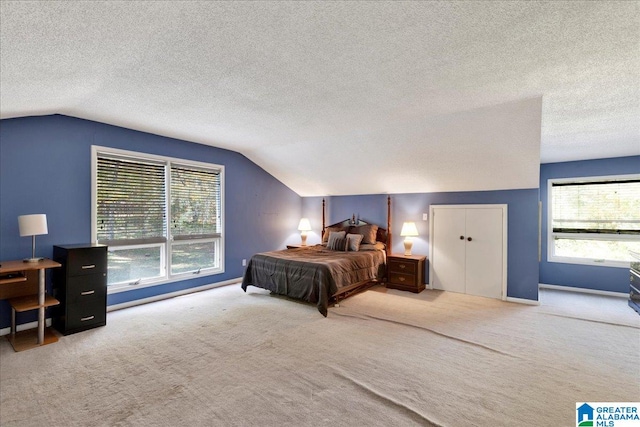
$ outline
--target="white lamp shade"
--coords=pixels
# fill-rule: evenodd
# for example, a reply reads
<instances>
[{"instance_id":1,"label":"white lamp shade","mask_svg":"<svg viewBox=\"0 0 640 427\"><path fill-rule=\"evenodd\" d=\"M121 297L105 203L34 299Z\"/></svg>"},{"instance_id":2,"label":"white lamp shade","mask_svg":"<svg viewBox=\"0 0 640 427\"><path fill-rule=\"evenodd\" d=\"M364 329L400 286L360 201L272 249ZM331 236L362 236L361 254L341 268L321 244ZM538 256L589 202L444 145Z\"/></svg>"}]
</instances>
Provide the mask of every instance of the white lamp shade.
<instances>
[{"instance_id":1,"label":"white lamp shade","mask_svg":"<svg viewBox=\"0 0 640 427\"><path fill-rule=\"evenodd\" d=\"M404 222L403 225L400 235L403 237L409 237L418 236L417 226L416 228L415 222Z\"/></svg>"},{"instance_id":2,"label":"white lamp shade","mask_svg":"<svg viewBox=\"0 0 640 427\"><path fill-rule=\"evenodd\" d=\"M18 217L19 227L19 232L21 237L26 236L30 236L48 234L48 230L47 223L46 214L33 214L29 215L22 215Z\"/></svg>"},{"instance_id":3,"label":"white lamp shade","mask_svg":"<svg viewBox=\"0 0 640 427\"><path fill-rule=\"evenodd\" d=\"M298 230L301 231L311 231L312 229L310 225L309 219L305 218L302 218L299 223Z\"/></svg>"}]
</instances>

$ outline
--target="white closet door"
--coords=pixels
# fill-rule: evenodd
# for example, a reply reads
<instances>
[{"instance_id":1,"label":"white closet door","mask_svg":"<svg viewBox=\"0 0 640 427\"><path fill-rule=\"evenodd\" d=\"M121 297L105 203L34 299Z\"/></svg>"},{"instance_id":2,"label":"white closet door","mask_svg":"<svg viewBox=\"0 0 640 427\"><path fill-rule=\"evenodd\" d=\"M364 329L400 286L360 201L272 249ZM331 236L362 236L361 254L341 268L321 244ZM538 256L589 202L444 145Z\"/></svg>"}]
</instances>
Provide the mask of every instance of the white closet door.
<instances>
[{"instance_id":1,"label":"white closet door","mask_svg":"<svg viewBox=\"0 0 640 427\"><path fill-rule=\"evenodd\" d=\"M465 273L466 293L472 295L502 299L503 263L503 210L498 208L466 209L466 258Z\"/></svg>"},{"instance_id":2,"label":"white closet door","mask_svg":"<svg viewBox=\"0 0 640 427\"><path fill-rule=\"evenodd\" d=\"M507 205L442 205L431 207L432 219L431 228L430 267L431 288L499 299L504 299L506 294L507 232Z\"/></svg>"},{"instance_id":3,"label":"white closet door","mask_svg":"<svg viewBox=\"0 0 640 427\"><path fill-rule=\"evenodd\" d=\"M433 226L433 251L430 261L433 267L433 288L449 291L465 293L465 269L464 265L465 255L465 209L451 208L437 208L432 216Z\"/></svg>"}]
</instances>

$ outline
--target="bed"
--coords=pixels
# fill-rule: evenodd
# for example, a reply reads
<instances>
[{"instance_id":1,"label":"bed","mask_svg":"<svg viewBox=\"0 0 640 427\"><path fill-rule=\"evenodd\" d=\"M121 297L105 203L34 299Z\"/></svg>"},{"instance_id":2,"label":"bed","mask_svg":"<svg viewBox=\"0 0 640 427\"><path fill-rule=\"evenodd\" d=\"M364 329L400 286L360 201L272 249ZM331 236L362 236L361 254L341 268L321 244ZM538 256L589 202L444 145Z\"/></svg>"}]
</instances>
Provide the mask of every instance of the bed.
<instances>
[{"instance_id":1,"label":"bed","mask_svg":"<svg viewBox=\"0 0 640 427\"><path fill-rule=\"evenodd\" d=\"M265 289L277 294L316 304L319 312L326 317L329 305L382 281L386 274L386 256L391 247L390 216L390 198L387 197L387 224L385 228L354 217L325 227L325 203L323 199L323 243L318 245L255 254L249 261L242 282L242 289L246 292L248 286L254 286Z\"/></svg>"}]
</instances>

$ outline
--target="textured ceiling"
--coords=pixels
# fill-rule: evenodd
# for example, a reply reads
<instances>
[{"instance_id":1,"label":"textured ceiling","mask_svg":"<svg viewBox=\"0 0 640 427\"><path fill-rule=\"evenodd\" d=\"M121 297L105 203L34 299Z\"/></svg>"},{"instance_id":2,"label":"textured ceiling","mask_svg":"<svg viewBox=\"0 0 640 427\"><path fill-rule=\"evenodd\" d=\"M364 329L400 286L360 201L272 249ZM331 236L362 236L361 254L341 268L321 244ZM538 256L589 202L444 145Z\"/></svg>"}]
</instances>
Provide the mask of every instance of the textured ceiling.
<instances>
[{"instance_id":1,"label":"textured ceiling","mask_svg":"<svg viewBox=\"0 0 640 427\"><path fill-rule=\"evenodd\" d=\"M640 154L640 1L536 2L188 2L176 1L154 2L0 2L0 118L60 113L239 151L303 196L316 195L479 190L538 187L538 163Z\"/></svg>"}]
</instances>

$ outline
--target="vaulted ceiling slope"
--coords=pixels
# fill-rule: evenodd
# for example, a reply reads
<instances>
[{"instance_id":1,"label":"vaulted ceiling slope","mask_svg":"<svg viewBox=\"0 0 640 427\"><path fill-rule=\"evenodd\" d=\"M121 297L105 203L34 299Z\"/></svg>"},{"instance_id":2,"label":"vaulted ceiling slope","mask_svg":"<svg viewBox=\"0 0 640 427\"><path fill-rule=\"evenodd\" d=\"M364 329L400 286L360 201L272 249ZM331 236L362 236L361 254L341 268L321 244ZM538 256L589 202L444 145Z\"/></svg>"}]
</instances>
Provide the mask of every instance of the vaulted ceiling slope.
<instances>
[{"instance_id":1,"label":"vaulted ceiling slope","mask_svg":"<svg viewBox=\"0 0 640 427\"><path fill-rule=\"evenodd\" d=\"M640 154L640 3L636 1L502 2L450 1L410 2L210 2L68 1L0 2L0 118L60 113L229 149L244 154L302 196L320 195L479 190L537 187L538 163Z\"/></svg>"}]
</instances>

